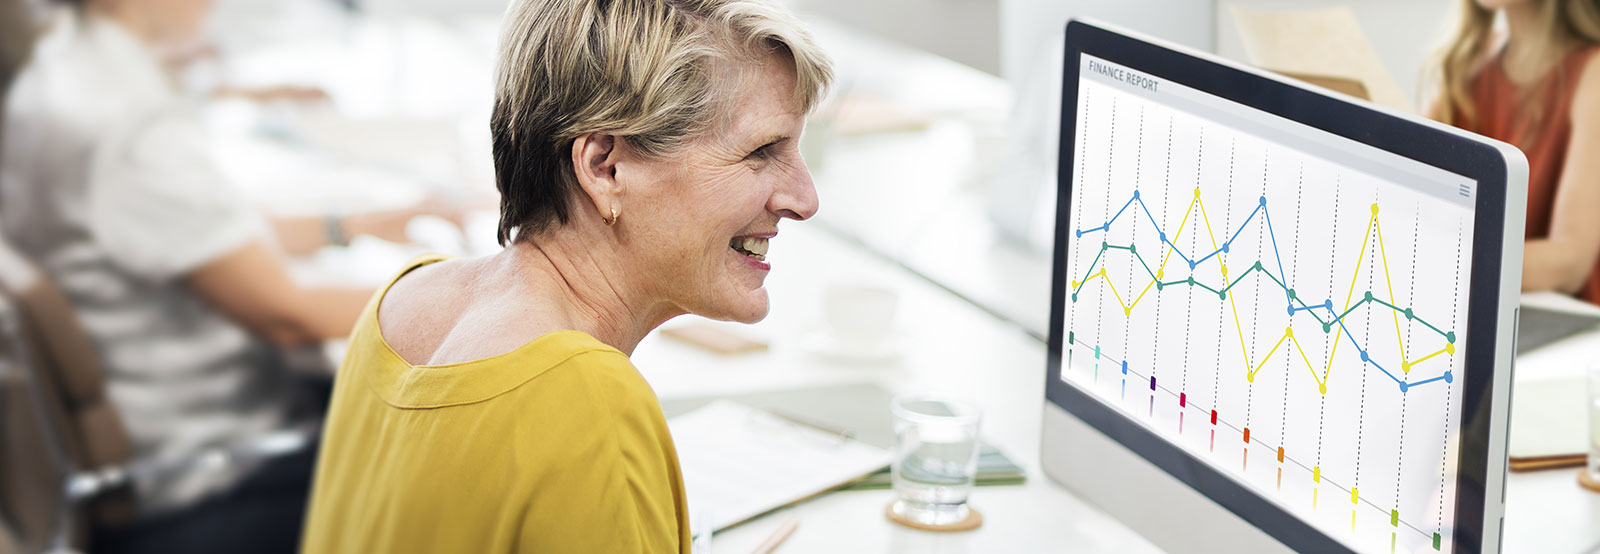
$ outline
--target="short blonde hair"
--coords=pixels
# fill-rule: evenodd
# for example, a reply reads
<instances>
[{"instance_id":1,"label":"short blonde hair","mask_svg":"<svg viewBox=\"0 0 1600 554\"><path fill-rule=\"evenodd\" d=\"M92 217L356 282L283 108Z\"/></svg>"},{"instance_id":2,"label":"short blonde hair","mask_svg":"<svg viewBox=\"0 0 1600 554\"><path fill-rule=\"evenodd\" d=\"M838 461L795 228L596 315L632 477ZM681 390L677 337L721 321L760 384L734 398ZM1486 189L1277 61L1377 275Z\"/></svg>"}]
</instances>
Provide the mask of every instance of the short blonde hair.
<instances>
[{"instance_id":1,"label":"short blonde hair","mask_svg":"<svg viewBox=\"0 0 1600 554\"><path fill-rule=\"evenodd\" d=\"M616 134L649 155L666 155L696 135L711 131L732 113L730 69L777 53L792 61L796 77L795 98L809 114L832 81L831 64L796 18L771 0L512 0L502 33L491 127L497 186L502 196L498 238L502 246L516 237L527 237L569 220L576 183L570 157L573 140L588 132Z\"/></svg>"}]
</instances>

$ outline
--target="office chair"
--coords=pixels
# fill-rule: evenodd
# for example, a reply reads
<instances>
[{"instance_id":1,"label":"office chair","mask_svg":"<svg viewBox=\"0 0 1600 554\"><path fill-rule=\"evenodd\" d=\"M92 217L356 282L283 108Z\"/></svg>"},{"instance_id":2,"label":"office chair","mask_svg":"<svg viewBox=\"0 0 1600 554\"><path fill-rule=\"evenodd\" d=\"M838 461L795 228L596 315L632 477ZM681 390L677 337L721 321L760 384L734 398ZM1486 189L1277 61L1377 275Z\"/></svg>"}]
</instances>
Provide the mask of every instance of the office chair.
<instances>
[{"instance_id":1,"label":"office chair","mask_svg":"<svg viewBox=\"0 0 1600 554\"><path fill-rule=\"evenodd\" d=\"M3 431L0 435L6 455L0 457L0 512L13 522L13 531L25 551L42 544L60 548L68 543L83 544L89 522L112 526L126 524L133 515L133 494L126 479L95 488L93 496L74 498L66 485L83 477L74 475L89 468L115 468L132 460L132 442L119 414L106 395L104 374L94 347L59 289L9 245L0 240L0 334L3 359Z\"/></svg>"},{"instance_id":2,"label":"office chair","mask_svg":"<svg viewBox=\"0 0 1600 554\"><path fill-rule=\"evenodd\" d=\"M119 412L107 394L104 373L95 347L79 323L69 301L47 276L0 237L0 446L0 547L9 541L18 545L15 549L0 548L0 552L66 551L86 546L89 529L113 529L133 521L135 501L132 483L141 477L226 468L235 463L263 460L302 451L317 431L317 424L287 429L211 448L185 459L135 459L130 437Z\"/></svg>"}]
</instances>

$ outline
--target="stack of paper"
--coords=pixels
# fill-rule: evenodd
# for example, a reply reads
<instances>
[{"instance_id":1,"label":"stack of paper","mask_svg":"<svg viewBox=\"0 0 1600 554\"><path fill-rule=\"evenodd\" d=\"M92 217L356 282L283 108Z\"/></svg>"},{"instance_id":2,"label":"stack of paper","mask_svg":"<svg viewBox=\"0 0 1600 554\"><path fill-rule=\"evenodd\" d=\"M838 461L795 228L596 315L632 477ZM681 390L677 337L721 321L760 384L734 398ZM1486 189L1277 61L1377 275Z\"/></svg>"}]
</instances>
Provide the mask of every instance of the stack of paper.
<instances>
[{"instance_id":1,"label":"stack of paper","mask_svg":"<svg viewBox=\"0 0 1600 554\"><path fill-rule=\"evenodd\" d=\"M719 531L783 506L844 486L888 465L891 454L888 450L797 422L732 401L718 399L692 411L669 419L668 423L676 445L688 495L691 518L708 516Z\"/></svg>"}]
</instances>

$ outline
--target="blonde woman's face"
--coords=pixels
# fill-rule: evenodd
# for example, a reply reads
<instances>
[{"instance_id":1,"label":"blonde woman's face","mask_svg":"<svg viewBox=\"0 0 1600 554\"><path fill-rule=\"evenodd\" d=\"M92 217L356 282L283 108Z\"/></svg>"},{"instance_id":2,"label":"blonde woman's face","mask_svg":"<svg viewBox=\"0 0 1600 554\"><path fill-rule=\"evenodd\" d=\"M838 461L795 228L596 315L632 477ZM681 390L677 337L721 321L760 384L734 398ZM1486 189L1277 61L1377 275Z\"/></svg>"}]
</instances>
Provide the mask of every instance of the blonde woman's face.
<instances>
[{"instance_id":1,"label":"blonde woman's face","mask_svg":"<svg viewBox=\"0 0 1600 554\"><path fill-rule=\"evenodd\" d=\"M810 174L798 151L805 113L794 94L796 80L792 60L774 54L763 63L744 67L732 96L733 116L724 126L690 142L679 153L643 164L619 165L617 178L630 183L622 199L621 223L626 253L637 263L642 286L682 311L717 319L754 322L764 318L770 306L763 282L772 267L766 259L767 246L777 235L780 219L806 220L817 212L818 201Z\"/></svg>"}]
</instances>

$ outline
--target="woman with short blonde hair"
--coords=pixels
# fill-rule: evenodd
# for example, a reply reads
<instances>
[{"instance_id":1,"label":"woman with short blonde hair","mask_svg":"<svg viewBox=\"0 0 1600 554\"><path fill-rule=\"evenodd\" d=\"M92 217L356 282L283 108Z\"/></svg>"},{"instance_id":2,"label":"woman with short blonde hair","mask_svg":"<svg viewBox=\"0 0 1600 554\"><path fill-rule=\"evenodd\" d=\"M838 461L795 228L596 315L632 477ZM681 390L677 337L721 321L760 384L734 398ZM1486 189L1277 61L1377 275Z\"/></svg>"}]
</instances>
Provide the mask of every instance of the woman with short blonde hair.
<instances>
[{"instance_id":1,"label":"woman with short blonde hair","mask_svg":"<svg viewBox=\"0 0 1600 554\"><path fill-rule=\"evenodd\" d=\"M765 0L521 0L506 13L491 129L501 209L501 253L481 259L419 258L375 296L357 327L337 381L303 545L308 554L348 552L689 552L686 500L676 453L656 397L627 357L645 335L670 317L687 313L751 323L766 316L767 249L781 219L805 220L817 211L816 193L797 146L805 119L832 80L829 62L791 14Z\"/></svg>"}]
</instances>

